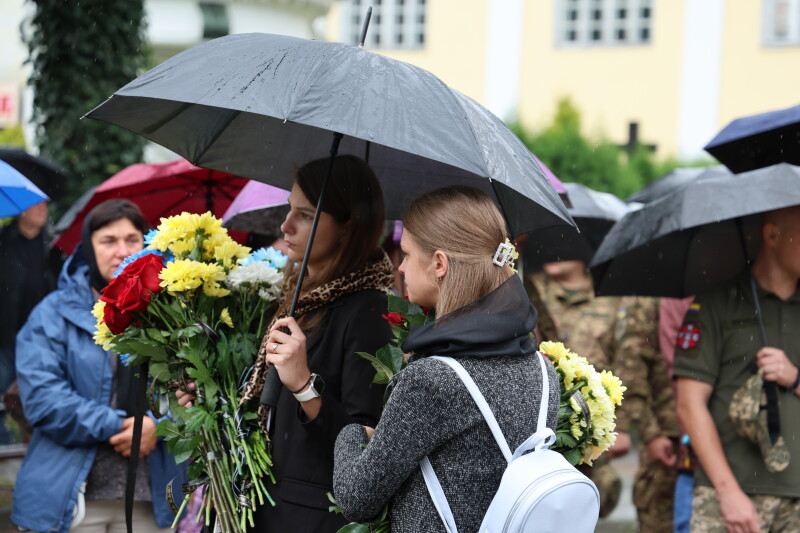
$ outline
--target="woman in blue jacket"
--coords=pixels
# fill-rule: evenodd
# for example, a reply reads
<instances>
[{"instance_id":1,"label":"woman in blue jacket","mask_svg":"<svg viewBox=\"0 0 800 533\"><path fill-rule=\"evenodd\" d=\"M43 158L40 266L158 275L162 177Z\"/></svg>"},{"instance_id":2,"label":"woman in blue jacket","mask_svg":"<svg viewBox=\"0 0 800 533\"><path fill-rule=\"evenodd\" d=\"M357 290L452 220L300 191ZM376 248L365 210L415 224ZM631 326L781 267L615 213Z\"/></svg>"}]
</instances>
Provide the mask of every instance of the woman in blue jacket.
<instances>
[{"instance_id":1,"label":"woman in blue jacket","mask_svg":"<svg viewBox=\"0 0 800 533\"><path fill-rule=\"evenodd\" d=\"M46 297L32 312L17 338L16 361L20 391L26 417L33 427L33 434L15 484L12 520L18 527L38 532L107 531L113 524L124 529L124 497L127 466L131 448L133 421L131 371L119 363L117 355L105 351L94 343L95 320L90 311L103 288L126 257L142 249L146 223L139 209L127 200L110 200L95 207L87 216L83 228L83 241L62 269L57 290ZM153 433L157 421L146 415L140 447L141 458L136 484L133 526L136 532L156 531L170 526L174 517L165 498L165 486L177 475L176 487L182 482L182 470Z\"/></svg>"}]
</instances>

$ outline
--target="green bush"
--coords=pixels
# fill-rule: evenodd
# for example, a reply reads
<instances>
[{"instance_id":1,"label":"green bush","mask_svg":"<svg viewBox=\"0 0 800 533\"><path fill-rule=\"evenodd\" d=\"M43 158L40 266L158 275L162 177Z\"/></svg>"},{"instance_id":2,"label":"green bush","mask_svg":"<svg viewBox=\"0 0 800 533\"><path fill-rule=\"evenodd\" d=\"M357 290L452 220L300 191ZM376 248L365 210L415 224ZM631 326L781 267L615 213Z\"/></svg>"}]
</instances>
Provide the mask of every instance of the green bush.
<instances>
[{"instance_id":1,"label":"green bush","mask_svg":"<svg viewBox=\"0 0 800 533\"><path fill-rule=\"evenodd\" d=\"M567 98L559 101L553 123L544 130L537 133L527 131L519 124L510 125L527 147L537 155L562 181L581 183L593 189L612 193L623 199L635 192L654 179L668 172L677 166L676 161L657 161L652 152L641 146L630 159L626 152L618 146L605 140L593 141L581 134L580 112Z\"/></svg>"},{"instance_id":2,"label":"green bush","mask_svg":"<svg viewBox=\"0 0 800 533\"><path fill-rule=\"evenodd\" d=\"M28 0L35 4L36 10L31 21L31 30L26 37L32 73L29 83L34 91L33 116L40 153L70 171L73 177L63 197L57 203L55 212L64 211L85 189L98 184L123 168L141 161L144 139L121 128L98 121L80 118L142 72L146 64L143 15L144 11L143 0L87 0L75 1L53 0Z\"/></svg>"}]
</instances>

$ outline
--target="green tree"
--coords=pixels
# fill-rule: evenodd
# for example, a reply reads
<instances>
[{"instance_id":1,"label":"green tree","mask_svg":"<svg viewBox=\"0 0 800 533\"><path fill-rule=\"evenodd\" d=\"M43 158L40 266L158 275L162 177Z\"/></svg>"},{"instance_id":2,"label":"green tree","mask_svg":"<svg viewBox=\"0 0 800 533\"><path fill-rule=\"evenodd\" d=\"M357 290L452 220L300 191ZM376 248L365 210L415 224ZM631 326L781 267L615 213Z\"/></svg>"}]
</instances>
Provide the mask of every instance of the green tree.
<instances>
[{"instance_id":1,"label":"green tree","mask_svg":"<svg viewBox=\"0 0 800 533\"><path fill-rule=\"evenodd\" d=\"M659 176L677 166L674 161L657 162L650 151L641 146L630 159L618 146L603 140L593 141L584 136L581 131L580 111L567 99L559 100L553 123L541 132L534 133L527 131L520 124L512 125L513 129L527 147L535 153L562 181L581 183L593 189L612 193L620 197L625 198Z\"/></svg>"},{"instance_id":2,"label":"green tree","mask_svg":"<svg viewBox=\"0 0 800 533\"><path fill-rule=\"evenodd\" d=\"M84 191L125 167L141 161L145 139L118 127L94 120L79 120L83 115L102 102L116 90L140 74L146 63L144 36L144 0L85 0L75 1L53 0L29 0L37 6L31 21L31 30L26 37L32 73L29 83L34 90L33 113L37 141L41 154L66 168L74 177L56 208L57 212L65 209Z\"/></svg>"}]
</instances>

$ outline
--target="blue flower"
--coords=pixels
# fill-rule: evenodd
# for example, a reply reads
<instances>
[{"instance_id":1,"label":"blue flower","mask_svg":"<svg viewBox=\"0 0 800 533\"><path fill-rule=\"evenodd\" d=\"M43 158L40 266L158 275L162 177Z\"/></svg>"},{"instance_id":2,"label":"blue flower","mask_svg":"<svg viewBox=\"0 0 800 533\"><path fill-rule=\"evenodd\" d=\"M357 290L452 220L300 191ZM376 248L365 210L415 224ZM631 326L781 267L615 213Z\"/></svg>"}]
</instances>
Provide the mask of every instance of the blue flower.
<instances>
[{"instance_id":1,"label":"blue flower","mask_svg":"<svg viewBox=\"0 0 800 533\"><path fill-rule=\"evenodd\" d=\"M112 276L117 277L125 268L125 267L145 255L152 254L158 255L164 258L163 262L164 266L168 262L174 259L174 255L170 252L162 252L155 250L144 249L126 258L118 267Z\"/></svg>"},{"instance_id":2,"label":"blue flower","mask_svg":"<svg viewBox=\"0 0 800 533\"><path fill-rule=\"evenodd\" d=\"M151 244L153 238L158 234L158 230L157 229L153 229L148 232L144 237L144 243L146 246L150 244Z\"/></svg>"},{"instance_id":3,"label":"blue flower","mask_svg":"<svg viewBox=\"0 0 800 533\"><path fill-rule=\"evenodd\" d=\"M249 256L240 261L240 265L245 266L255 262L265 262L274 268L278 270L282 269L288 263L288 257L281 252L271 247L266 249L262 248L254 252Z\"/></svg>"},{"instance_id":4,"label":"blue flower","mask_svg":"<svg viewBox=\"0 0 800 533\"><path fill-rule=\"evenodd\" d=\"M131 366L132 360L135 356L132 354L119 354L120 361L123 365L127 366Z\"/></svg>"}]
</instances>

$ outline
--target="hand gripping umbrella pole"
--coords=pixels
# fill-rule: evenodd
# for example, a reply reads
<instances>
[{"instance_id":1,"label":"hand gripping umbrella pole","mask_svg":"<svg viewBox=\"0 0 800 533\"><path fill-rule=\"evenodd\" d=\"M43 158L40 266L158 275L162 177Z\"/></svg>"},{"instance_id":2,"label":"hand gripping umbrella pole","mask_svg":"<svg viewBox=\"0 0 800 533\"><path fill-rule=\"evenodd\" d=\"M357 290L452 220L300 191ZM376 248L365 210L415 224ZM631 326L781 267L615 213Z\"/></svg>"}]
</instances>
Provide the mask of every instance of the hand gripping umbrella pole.
<instances>
[{"instance_id":1,"label":"hand gripping umbrella pole","mask_svg":"<svg viewBox=\"0 0 800 533\"><path fill-rule=\"evenodd\" d=\"M334 161L338 151L340 142L343 136L341 133L335 132L330 151L330 159L320 192L312 224L308 241L289 312L289 316L294 317L295 312L310 256L314 239L333 168ZM278 400L282 386L278 373L270 363L260 400L261 404L274 408Z\"/></svg>"},{"instance_id":2,"label":"hand gripping umbrella pole","mask_svg":"<svg viewBox=\"0 0 800 533\"><path fill-rule=\"evenodd\" d=\"M766 396L767 425L770 441L774 445L781 433L781 428L778 399L778 392L776 383L764 381L764 392ZM750 286L754 303L762 345L769 346L760 301L754 276L750 273ZM744 255L748 266L752 264L745 237L742 218L740 216L736 221L737 230L740 238Z\"/></svg>"}]
</instances>

